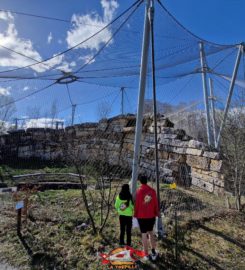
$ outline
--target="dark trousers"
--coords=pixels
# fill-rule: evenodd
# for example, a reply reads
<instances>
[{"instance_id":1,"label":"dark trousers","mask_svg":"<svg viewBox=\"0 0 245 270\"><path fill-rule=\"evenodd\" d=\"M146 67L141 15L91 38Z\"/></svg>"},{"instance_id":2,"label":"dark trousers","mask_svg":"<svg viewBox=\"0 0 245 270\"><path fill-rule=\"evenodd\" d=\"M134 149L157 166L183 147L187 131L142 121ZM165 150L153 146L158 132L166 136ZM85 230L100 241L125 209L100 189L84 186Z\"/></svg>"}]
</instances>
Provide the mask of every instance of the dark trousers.
<instances>
[{"instance_id":1,"label":"dark trousers","mask_svg":"<svg viewBox=\"0 0 245 270\"><path fill-rule=\"evenodd\" d=\"M131 238L132 222L132 216L124 216L120 215L119 217L120 223L120 245L124 245L125 244L124 239L125 232L126 230L127 240L127 245L130 246L131 246Z\"/></svg>"}]
</instances>

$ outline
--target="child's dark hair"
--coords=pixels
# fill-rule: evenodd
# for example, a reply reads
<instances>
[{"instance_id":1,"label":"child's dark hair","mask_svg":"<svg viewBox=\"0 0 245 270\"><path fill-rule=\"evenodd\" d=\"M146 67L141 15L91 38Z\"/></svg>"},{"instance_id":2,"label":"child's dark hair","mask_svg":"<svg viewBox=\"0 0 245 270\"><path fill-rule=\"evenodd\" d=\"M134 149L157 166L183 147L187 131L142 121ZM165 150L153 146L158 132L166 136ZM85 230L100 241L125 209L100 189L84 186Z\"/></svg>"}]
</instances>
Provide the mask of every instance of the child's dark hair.
<instances>
[{"instance_id":1,"label":"child's dark hair","mask_svg":"<svg viewBox=\"0 0 245 270\"><path fill-rule=\"evenodd\" d=\"M126 205L129 206L130 201L130 199L133 204L132 196L130 192L130 189L128 184L123 184L121 190L119 194L119 198L122 200L127 200Z\"/></svg>"},{"instance_id":2,"label":"child's dark hair","mask_svg":"<svg viewBox=\"0 0 245 270\"><path fill-rule=\"evenodd\" d=\"M147 184L147 177L144 175L139 175L139 177L138 178L142 185L143 184Z\"/></svg>"}]
</instances>

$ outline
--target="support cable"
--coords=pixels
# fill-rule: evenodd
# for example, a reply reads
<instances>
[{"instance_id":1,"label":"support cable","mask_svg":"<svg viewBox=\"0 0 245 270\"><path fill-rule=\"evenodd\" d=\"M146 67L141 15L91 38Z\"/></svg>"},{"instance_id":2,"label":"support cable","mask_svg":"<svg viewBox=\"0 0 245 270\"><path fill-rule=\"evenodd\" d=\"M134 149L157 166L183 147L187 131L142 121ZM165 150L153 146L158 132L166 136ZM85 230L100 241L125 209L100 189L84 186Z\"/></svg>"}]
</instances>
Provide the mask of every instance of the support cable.
<instances>
[{"instance_id":1,"label":"support cable","mask_svg":"<svg viewBox=\"0 0 245 270\"><path fill-rule=\"evenodd\" d=\"M243 64L243 78L245 82L245 46L243 49L243 54L242 52L243 58L242 56ZM245 87L242 88L245 89Z\"/></svg>"},{"instance_id":2,"label":"support cable","mask_svg":"<svg viewBox=\"0 0 245 270\"><path fill-rule=\"evenodd\" d=\"M115 36L118 33L121 28L128 20L134 13L138 7L139 7L142 2L142 0L135 2L138 3L135 8L130 14L127 18L120 26L114 34L107 42L87 63L75 72L75 73L78 72L92 61L108 44L112 39L114 35ZM9 105L15 102L17 102L26 98L39 92L44 90L48 88L47 86L46 88L38 90L26 96L16 100L3 105L2 107L8 106ZM50 86L54 85L56 82L50 85Z\"/></svg>"},{"instance_id":3,"label":"support cable","mask_svg":"<svg viewBox=\"0 0 245 270\"><path fill-rule=\"evenodd\" d=\"M48 79L46 78L51 77L60 76L60 74L56 73L58 74L44 75L30 77L10 76L0 76L0 78L20 79L29 79L27 80L36 79L53 80L57 80L57 78L52 78ZM131 68L139 68L139 65L133 65L131 66L126 66L111 68L106 69L102 69L86 70L82 71L82 74L87 73L95 72L100 71L104 71L109 70L107 71L115 70L119 70ZM196 71L194 72L190 72L182 74L179 74L175 76L162 77L158 76L160 78L177 78L181 77L186 76L193 73L197 73ZM134 72L130 74L127 72L121 75L114 75L113 77L127 76L131 76L138 75L138 71L134 71ZM112 77L111 73L110 75L106 75L99 77L89 77L92 78L107 78ZM185 48L171 54L171 56L172 56L179 53L180 52L182 52ZM86 77L83 76L77 76L78 79L82 79ZM177 65L189 62L188 60L187 62L183 62L176 65L174 66L178 66ZM19 53L13 50L12 51L14 52L18 54L20 54ZM157 69L160 70L163 68L163 67L159 68ZM52 68L49 70L53 70L56 68ZM38 60L32 59L33 61L37 61ZM168 66L169 69L169 67L171 68L173 66ZM6 49L8 49L7 46ZM61 71L58 69L57 69L57 70ZM160 57L158 60L159 61ZM3 71L6 72L8 71ZM1 74L1 70L0 72Z\"/></svg>"},{"instance_id":4,"label":"support cable","mask_svg":"<svg viewBox=\"0 0 245 270\"><path fill-rule=\"evenodd\" d=\"M215 108L215 103L216 99L214 95L213 84L213 82L211 78L209 78L209 83L210 97L209 95L210 102L211 116L212 122L213 136L213 140L215 146L216 144L216 125Z\"/></svg>"},{"instance_id":5,"label":"support cable","mask_svg":"<svg viewBox=\"0 0 245 270\"><path fill-rule=\"evenodd\" d=\"M37 18L50 20L63 22L68 23L72 23L70 22L72 21L63 19L51 17L40 15L27 13L21 12L10 10L0 9L0 12L5 12L5 13L9 12L14 14L27 16Z\"/></svg>"},{"instance_id":6,"label":"support cable","mask_svg":"<svg viewBox=\"0 0 245 270\"><path fill-rule=\"evenodd\" d=\"M66 84L65 83L67 92L71 105L74 105L71 98L69 87L67 83Z\"/></svg>"},{"instance_id":7,"label":"support cable","mask_svg":"<svg viewBox=\"0 0 245 270\"><path fill-rule=\"evenodd\" d=\"M226 81L221 75L215 74L213 74L217 76L213 76L213 79L219 84L221 88L220 88L223 93L226 94L227 94L227 91L229 86L226 86L223 81L225 81L228 85L227 79ZM239 99L239 96L235 93L232 94ZM222 81L221 81L217 79L221 79ZM240 87L239 85L238 87Z\"/></svg>"},{"instance_id":8,"label":"support cable","mask_svg":"<svg viewBox=\"0 0 245 270\"><path fill-rule=\"evenodd\" d=\"M202 77L203 91L204 102L206 115L206 127L208 143L209 146L213 144L213 138L211 135L211 130L210 113L210 109L208 97L207 84L207 77L206 75L208 68L206 60L206 58L204 50L204 46L203 42L201 42L199 43L200 53L201 73Z\"/></svg>"},{"instance_id":9,"label":"support cable","mask_svg":"<svg viewBox=\"0 0 245 270\"><path fill-rule=\"evenodd\" d=\"M77 106L80 106L90 104L95 102L99 100L101 100L110 96L114 95L115 93L116 92L112 92L108 94L108 95L94 99L90 101L81 103L78 103Z\"/></svg>"},{"instance_id":10,"label":"support cable","mask_svg":"<svg viewBox=\"0 0 245 270\"><path fill-rule=\"evenodd\" d=\"M161 7L167 14L170 18L172 18L175 23L182 28L182 29L193 37L197 39L199 40L197 41L202 41L209 44L216 46L220 46L230 48L228 47L233 47L239 45L239 42L238 44L224 45L212 42L206 40L201 38L193 33L189 30L175 18L161 2L162 1L158 0L157 1Z\"/></svg>"},{"instance_id":11,"label":"support cable","mask_svg":"<svg viewBox=\"0 0 245 270\"><path fill-rule=\"evenodd\" d=\"M14 50L5 46L0 44L0 48L1 46L2 48L14 53L21 56L31 60L37 63L40 62L32 57L26 55L20 52Z\"/></svg>"},{"instance_id":12,"label":"support cable","mask_svg":"<svg viewBox=\"0 0 245 270\"><path fill-rule=\"evenodd\" d=\"M189 109L198 105L202 103L204 101L197 101L183 108L176 112L170 114L166 114L166 117L170 118L171 117L179 114L189 110Z\"/></svg>"},{"instance_id":13,"label":"support cable","mask_svg":"<svg viewBox=\"0 0 245 270\"><path fill-rule=\"evenodd\" d=\"M26 66L4 71L0 71L0 74L3 73L15 71L23 69L29 68L36 65L45 63L46 62L64 54L78 47L84 43L88 41L97 35L110 26L124 15L135 6L141 4L143 0L138 0L135 2L128 8L118 16L105 26L95 33L89 37L75 45L53 56L40 61L37 60L37 63L31 64Z\"/></svg>"},{"instance_id":14,"label":"support cable","mask_svg":"<svg viewBox=\"0 0 245 270\"><path fill-rule=\"evenodd\" d=\"M77 104L74 104L72 101L70 92L68 83L66 83L66 87L69 99L70 102L72 106L71 105L72 109L71 124L73 127L74 123L75 113Z\"/></svg>"},{"instance_id":15,"label":"support cable","mask_svg":"<svg viewBox=\"0 0 245 270\"><path fill-rule=\"evenodd\" d=\"M217 139L215 147L218 148L219 148L220 144L221 136L226 120L232 96L238 71L241 57L244 50L244 44L240 44L238 48L238 51L236 60L233 72L232 77L230 84L229 91L226 104L224 111L224 114L219 131L217 137Z\"/></svg>"},{"instance_id":16,"label":"support cable","mask_svg":"<svg viewBox=\"0 0 245 270\"><path fill-rule=\"evenodd\" d=\"M216 63L214 67L207 71L210 72L214 72L217 67L221 64L230 56L236 51L236 47L234 48L233 49L233 50L226 55L223 57L225 58L223 58L218 62Z\"/></svg>"},{"instance_id":17,"label":"support cable","mask_svg":"<svg viewBox=\"0 0 245 270\"><path fill-rule=\"evenodd\" d=\"M151 2L151 6L149 10L150 28L151 46L151 50L152 70L152 80L153 100L154 121L154 133L155 153L155 166L156 178L157 194L158 204L159 210L161 205L160 198L160 189L159 168L158 148L158 144L157 117L157 112L156 91L156 84L155 69L155 65L154 36L154 5L152 0ZM158 237L163 237L163 229L161 217L160 212L159 214L157 226Z\"/></svg>"},{"instance_id":18,"label":"support cable","mask_svg":"<svg viewBox=\"0 0 245 270\"><path fill-rule=\"evenodd\" d=\"M174 97L173 97L167 102L171 104L176 98L176 97L180 95L184 89L188 86L193 79L194 78L194 74L190 74L192 75L189 79L179 90Z\"/></svg>"},{"instance_id":19,"label":"support cable","mask_svg":"<svg viewBox=\"0 0 245 270\"><path fill-rule=\"evenodd\" d=\"M49 84L49 85L35 91L23 97L21 97L17 99L7 103L1 106L0 108L3 108L10 105L25 99L33 95L41 92L47 89L56 84L57 83L51 83L53 84Z\"/></svg>"},{"instance_id":20,"label":"support cable","mask_svg":"<svg viewBox=\"0 0 245 270\"><path fill-rule=\"evenodd\" d=\"M107 41L88 61L81 67L77 70L78 71L72 72L75 74L79 72L92 62L108 45L111 41L118 33L121 29L131 17L135 12L141 4L142 2L142 0L137 4L134 9L129 15L121 24L117 29L111 36Z\"/></svg>"},{"instance_id":21,"label":"support cable","mask_svg":"<svg viewBox=\"0 0 245 270\"><path fill-rule=\"evenodd\" d=\"M125 90L125 95L131 110L133 110L133 107L128 96L127 92Z\"/></svg>"}]
</instances>

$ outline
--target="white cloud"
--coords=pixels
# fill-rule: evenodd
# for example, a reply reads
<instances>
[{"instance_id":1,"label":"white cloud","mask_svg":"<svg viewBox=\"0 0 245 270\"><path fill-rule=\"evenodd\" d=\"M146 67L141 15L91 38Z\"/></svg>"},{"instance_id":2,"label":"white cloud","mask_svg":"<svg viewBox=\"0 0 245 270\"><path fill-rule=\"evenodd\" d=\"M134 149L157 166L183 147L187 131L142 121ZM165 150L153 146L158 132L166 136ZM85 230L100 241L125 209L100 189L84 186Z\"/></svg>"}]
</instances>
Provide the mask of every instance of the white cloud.
<instances>
[{"instance_id":1,"label":"white cloud","mask_svg":"<svg viewBox=\"0 0 245 270\"><path fill-rule=\"evenodd\" d=\"M42 59L40 55L33 47L31 40L27 39L19 38L17 30L14 23L14 18L10 12L0 12L0 20L4 20L8 23L7 28L4 32L0 33L0 45L9 48L9 49L23 54L30 58L36 59L37 61L41 61ZM35 61L22 56L16 53L9 51L4 48L0 48L0 67L21 67L35 63ZM32 68L38 71L38 67L34 67Z\"/></svg>"},{"instance_id":2,"label":"white cloud","mask_svg":"<svg viewBox=\"0 0 245 270\"><path fill-rule=\"evenodd\" d=\"M104 9L104 19L108 24L113 18L113 16L116 10L119 6L118 2L114 0L101 0L101 4L103 9Z\"/></svg>"},{"instance_id":3,"label":"white cloud","mask_svg":"<svg viewBox=\"0 0 245 270\"><path fill-rule=\"evenodd\" d=\"M24 128L53 128L51 127L55 128L55 125L56 121L61 122L59 121L64 122L64 120L60 119L44 118L38 118L40 119L36 119L26 120L25 123Z\"/></svg>"},{"instance_id":4,"label":"white cloud","mask_svg":"<svg viewBox=\"0 0 245 270\"><path fill-rule=\"evenodd\" d=\"M29 86L25 86L23 89L23 91L26 91L30 89L30 87Z\"/></svg>"},{"instance_id":5,"label":"white cloud","mask_svg":"<svg viewBox=\"0 0 245 270\"><path fill-rule=\"evenodd\" d=\"M90 60L93 58L93 54L88 54L86 55L78 57L80 58L78 59L83 60L84 64L90 63L88 64L90 64L96 61L94 60L96 59Z\"/></svg>"},{"instance_id":6,"label":"white cloud","mask_svg":"<svg viewBox=\"0 0 245 270\"><path fill-rule=\"evenodd\" d=\"M10 95L10 89L12 88L6 88L0 87L0 96L3 95L1 96L6 96Z\"/></svg>"},{"instance_id":7,"label":"white cloud","mask_svg":"<svg viewBox=\"0 0 245 270\"><path fill-rule=\"evenodd\" d=\"M72 16L73 28L67 32L67 36L66 40L69 47L73 47L94 34L107 25L112 19L116 11L119 6L118 2L114 0L101 0L101 5L103 9L103 15L102 17L98 14L94 12L90 14L83 15L79 15L75 14ZM93 50L98 51L102 44L106 43L111 37L112 33L110 29L105 29L100 33L90 40L82 44L77 47L78 48Z\"/></svg>"},{"instance_id":8,"label":"white cloud","mask_svg":"<svg viewBox=\"0 0 245 270\"><path fill-rule=\"evenodd\" d=\"M0 120L0 135L5 134L7 134L7 131L11 128L12 124L9 122Z\"/></svg>"},{"instance_id":9,"label":"white cloud","mask_svg":"<svg viewBox=\"0 0 245 270\"><path fill-rule=\"evenodd\" d=\"M49 60L45 62L45 66L43 65L44 68L47 69L51 68L60 64L60 62L61 64L64 58L64 55L60 55L58 56L57 56L53 58L52 58ZM55 56L54 54L53 56Z\"/></svg>"},{"instance_id":10,"label":"white cloud","mask_svg":"<svg viewBox=\"0 0 245 270\"><path fill-rule=\"evenodd\" d=\"M76 66L76 62L74 61L73 60L70 64L71 67L75 67Z\"/></svg>"},{"instance_id":11,"label":"white cloud","mask_svg":"<svg viewBox=\"0 0 245 270\"><path fill-rule=\"evenodd\" d=\"M73 61L70 63L64 60L64 54L57 56L45 62L45 66L43 66L44 69L48 69L54 67L55 65L56 69L58 69L65 72L70 72L72 71L72 67L76 66L76 63Z\"/></svg>"},{"instance_id":12,"label":"white cloud","mask_svg":"<svg viewBox=\"0 0 245 270\"><path fill-rule=\"evenodd\" d=\"M52 33L50 32L47 39L47 43L50 44L53 38Z\"/></svg>"},{"instance_id":13,"label":"white cloud","mask_svg":"<svg viewBox=\"0 0 245 270\"><path fill-rule=\"evenodd\" d=\"M71 71L76 64L74 61L70 63L66 61L64 55L61 55L54 58L41 64L34 64L38 61L40 63L43 59L39 52L34 48L32 40L20 37L15 24L14 17L10 12L6 12L0 11L0 21L2 20L6 22L6 29L0 33L0 70L6 68L18 68L30 65L34 65L30 67L30 68L37 73L43 72L55 67L67 72ZM119 5L116 0L101 0L100 2L103 10L103 14L101 17L98 13L94 12L84 15L78 15L74 14L72 18L73 26L67 33L66 40L69 48L76 45L107 25L112 19ZM98 51L102 44L104 44L111 38L112 34L111 29L106 29L92 39L85 43L80 45L79 48L88 50L84 56L83 54L83 60L86 64L94 53L94 51ZM50 32L47 38L47 43L50 44L54 38L51 32ZM28 57L25 57L12 51L18 52ZM58 44L63 41L58 40ZM4 47L11 49L9 50L2 47Z\"/></svg>"},{"instance_id":14,"label":"white cloud","mask_svg":"<svg viewBox=\"0 0 245 270\"><path fill-rule=\"evenodd\" d=\"M0 20L2 20L9 21L9 20L13 21L14 19L14 18L10 12L8 12L0 11Z\"/></svg>"},{"instance_id":15,"label":"white cloud","mask_svg":"<svg viewBox=\"0 0 245 270\"><path fill-rule=\"evenodd\" d=\"M65 62L61 62L63 63L59 66L57 68L65 72L71 72L72 71L72 67L68 62L64 61Z\"/></svg>"},{"instance_id":16,"label":"white cloud","mask_svg":"<svg viewBox=\"0 0 245 270\"><path fill-rule=\"evenodd\" d=\"M8 22L7 28L4 32L0 33L0 45L10 49L10 51L0 46L0 67L22 67L34 64L38 61L42 61L42 57L33 47L32 41L28 39L24 39L18 36L18 32L14 23L14 17L8 12L0 12L0 19L4 20ZM63 55L54 58L41 64L34 65L31 67L34 71L39 72L43 72L47 70L60 64L63 60ZM16 51L28 57L22 56L18 54L11 51ZM31 58L33 59L28 59L27 57Z\"/></svg>"}]
</instances>

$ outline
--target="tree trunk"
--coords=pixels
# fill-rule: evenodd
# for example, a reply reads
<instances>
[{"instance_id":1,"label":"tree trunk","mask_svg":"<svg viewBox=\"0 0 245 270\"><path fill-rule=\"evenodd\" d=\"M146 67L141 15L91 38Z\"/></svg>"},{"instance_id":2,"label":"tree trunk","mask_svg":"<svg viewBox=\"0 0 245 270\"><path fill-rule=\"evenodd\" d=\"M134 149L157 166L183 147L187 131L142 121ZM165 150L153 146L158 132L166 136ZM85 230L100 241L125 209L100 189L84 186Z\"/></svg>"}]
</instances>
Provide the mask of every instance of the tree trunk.
<instances>
[{"instance_id":1,"label":"tree trunk","mask_svg":"<svg viewBox=\"0 0 245 270\"><path fill-rule=\"evenodd\" d=\"M90 220L92 225L94 235L95 234L97 234L97 231L94 220L88 205L87 197L85 191L83 178L82 178L79 167L78 166L77 164L76 166L77 172L78 172L81 185L81 187L82 197L84 202L85 208Z\"/></svg>"}]
</instances>

